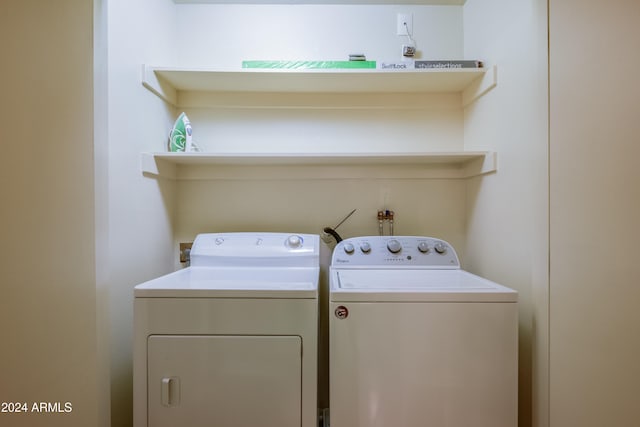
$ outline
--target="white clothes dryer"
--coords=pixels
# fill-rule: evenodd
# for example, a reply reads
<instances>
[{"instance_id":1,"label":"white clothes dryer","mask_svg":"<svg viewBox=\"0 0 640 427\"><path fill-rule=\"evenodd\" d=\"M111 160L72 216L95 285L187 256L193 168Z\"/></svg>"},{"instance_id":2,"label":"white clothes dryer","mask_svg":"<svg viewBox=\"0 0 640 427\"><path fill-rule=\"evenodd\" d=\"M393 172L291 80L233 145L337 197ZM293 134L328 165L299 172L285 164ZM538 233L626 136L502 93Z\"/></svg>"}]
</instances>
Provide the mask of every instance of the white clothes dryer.
<instances>
[{"instance_id":1,"label":"white clothes dryer","mask_svg":"<svg viewBox=\"0 0 640 427\"><path fill-rule=\"evenodd\" d=\"M445 241L427 237L403 236L374 236L345 239L334 248L330 273L330 410L331 427L517 427L518 334L517 292L462 270L455 249Z\"/></svg>"},{"instance_id":2,"label":"white clothes dryer","mask_svg":"<svg viewBox=\"0 0 640 427\"><path fill-rule=\"evenodd\" d=\"M317 235L267 233L198 234L191 251L191 266L136 286L134 292L134 427L215 426L254 427L260 425L296 427L317 427L317 339L318 317L319 239Z\"/></svg>"}]
</instances>

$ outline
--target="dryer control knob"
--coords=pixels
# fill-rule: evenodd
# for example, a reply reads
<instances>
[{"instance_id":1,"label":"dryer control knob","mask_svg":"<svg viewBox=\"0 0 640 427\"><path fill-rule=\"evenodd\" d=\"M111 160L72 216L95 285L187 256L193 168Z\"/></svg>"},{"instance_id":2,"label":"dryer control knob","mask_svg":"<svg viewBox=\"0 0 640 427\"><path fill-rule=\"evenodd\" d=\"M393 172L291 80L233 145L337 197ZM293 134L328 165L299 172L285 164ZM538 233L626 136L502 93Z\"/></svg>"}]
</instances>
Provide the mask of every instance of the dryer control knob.
<instances>
[{"instance_id":1,"label":"dryer control knob","mask_svg":"<svg viewBox=\"0 0 640 427\"><path fill-rule=\"evenodd\" d=\"M292 235L288 237L286 241L286 245L291 248L298 248L302 246L303 240L300 236L296 235Z\"/></svg>"},{"instance_id":2,"label":"dryer control knob","mask_svg":"<svg viewBox=\"0 0 640 427\"><path fill-rule=\"evenodd\" d=\"M427 242L420 242L418 245L418 250L422 253L426 253L430 250L429 249Z\"/></svg>"},{"instance_id":3,"label":"dryer control knob","mask_svg":"<svg viewBox=\"0 0 640 427\"><path fill-rule=\"evenodd\" d=\"M343 248L344 248L345 253L349 254L353 254L355 250L354 245L350 243L346 243Z\"/></svg>"},{"instance_id":4,"label":"dryer control knob","mask_svg":"<svg viewBox=\"0 0 640 427\"><path fill-rule=\"evenodd\" d=\"M439 254L445 254L447 250L447 248L445 244L441 242L437 242L434 246L435 251Z\"/></svg>"},{"instance_id":5,"label":"dryer control knob","mask_svg":"<svg viewBox=\"0 0 640 427\"><path fill-rule=\"evenodd\" d=\"M396 239L392 239L387 242L387 249L392 253L397 253L401 251L402 247L401 243L397 240Z\"/></svg>"},{"instance_id":6,"label":"dryer control knob","mask_svg":"<svg viewBox=\"0 0 640 427\"><path fill-rule=\"evenodd\" d=\"M363 242L360 246L360 250L364 253L370 253L371 249L371 245L367 242Z\"/></svg>"}]
</instances>

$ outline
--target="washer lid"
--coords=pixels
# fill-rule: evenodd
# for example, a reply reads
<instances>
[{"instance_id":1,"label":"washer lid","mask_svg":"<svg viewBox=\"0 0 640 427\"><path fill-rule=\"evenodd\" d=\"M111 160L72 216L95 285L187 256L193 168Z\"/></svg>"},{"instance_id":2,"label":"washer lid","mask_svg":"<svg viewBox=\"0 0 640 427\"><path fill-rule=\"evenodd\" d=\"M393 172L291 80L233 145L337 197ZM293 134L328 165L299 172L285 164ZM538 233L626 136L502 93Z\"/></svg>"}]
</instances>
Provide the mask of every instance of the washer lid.
<instances>
[{"instance_id":1,"label":"washer lid","mask_svg":"<svg viewBox=\"0 0 640 427\"><path fill-rule=\"evenodd\" d=\"M189 267L137 285L134 290L134 297L159 298L304 298L310 299L317 298L319 268L236 268L214 267Z\"/></svg>"},{"instance_id":2,"label":"washer lid","mask_svg":"<svg viewBox=\"0 0 640 427\"><path fill-rule=\"evenodd\" d=\"M418 302L422 301L431 302L517 302L517 292L513 290L462 270L406 269L331 269L331 291L330 300L337 302L347 301L356 302L360 301L367 302Z\"/></svg>"}]
</instances>

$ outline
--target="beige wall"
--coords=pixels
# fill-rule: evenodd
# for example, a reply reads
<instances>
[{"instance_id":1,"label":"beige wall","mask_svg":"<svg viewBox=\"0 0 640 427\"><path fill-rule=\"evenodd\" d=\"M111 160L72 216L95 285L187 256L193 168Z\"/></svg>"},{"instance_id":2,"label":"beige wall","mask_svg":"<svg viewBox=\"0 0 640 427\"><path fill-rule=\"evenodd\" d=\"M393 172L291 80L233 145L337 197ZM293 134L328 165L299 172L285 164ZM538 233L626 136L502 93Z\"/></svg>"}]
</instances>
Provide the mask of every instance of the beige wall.
<instances>
[{"instance_id":1,"label":"beige wall","mask_svg":"<svg viewBox=\"0 0 640 427\"><path fill-rule=\"evenodd\" d=\"M170 108L142 87L140 78L141 64L154 60L163 63L173 51L176 30L172 14L174 6L172 1L143 0L127 1L107 0L106 5L107 43L105 55L107 63L106 95L108 99L104 136L107 147L103 158L97 159L97 169L104 172L105 182L101 202L105 208L106 250L99 266L105 273L107 314L109 337L108 345L110 368L111 406L111 426L124 427L132 425L132 385L133 287L137 284L168 272L173 268L173 239L174 183L164 180L149 179L143 176L140 169L140 153L146 151L160 151L164 149L168 133L174 118Z\"/></svg>"},{"instance_id":2,"label":"beige wall","mask_svg":"<svg viewBox=\"0 0 640 427\"><path fill-rule=\"evenodd\" d=\"M109 230L109 201L108 192L109 186L108 155L109 151L108 140L108 100L107 21L107 0L94 0L94 128L95 224L96 246L95 244L97 305L96 309L97 325L96 335L98 358L98 397L99 427L111 427L111 379L110 342L111 336L109 316L109 240L108 236Z\"/></svg>"},{"instance_id":3,"label":"beige wall","mask_svg":"<svg viewBox=\"0 0 640 427\"><path fill-rule=\"evenodd\" d=\"M0 414L0 426L92 426L98 424L96 316L93 137L92 2L80 0L61 0L54 2L31 0L3 0L0 6L0 37L2 44L0 126L2 130L0 164L0 321L2 331L0 346L0 402L27 402L30 411L34 402L71 402L71 413L46 413Z\"/></svg>"},{"instance_id":4,"label":"beige wall","mask_svg":"<svg viewBox=\"0 0 640 427\"><path fill-rule=\"evenodd\" d=\"M467 256L466 269L515 289L519 292L519 423L521 427L530 426L539 411L538 393L546 394L546 308L548 281L547 250L547 139L547 16L546 1L532 0L515 2L507 0L467 0L464 11L465 35L465 58L483 58L489 65L498 65L498 86L465 110L465 149L472 150L490 147L498 152L498 173L469 180L466 190L465 252Z\"/></svg>"},{"instance_id":5,"label":"beige wall","mask_svg":"<svg viewBox=\"0 0 640 427\"><path fill-rule=\"evenodd\" d=\"M640 323L640 245L640 173L638 168L640 121L638 71L640 67L639 28L640 4L634 0L599 1L551 0L550 5L550 67L551 267L550 414L551 426L635 426L639 424L638 403L640 399L640 342L638 331Z\"/></svg>"}]
</instances>

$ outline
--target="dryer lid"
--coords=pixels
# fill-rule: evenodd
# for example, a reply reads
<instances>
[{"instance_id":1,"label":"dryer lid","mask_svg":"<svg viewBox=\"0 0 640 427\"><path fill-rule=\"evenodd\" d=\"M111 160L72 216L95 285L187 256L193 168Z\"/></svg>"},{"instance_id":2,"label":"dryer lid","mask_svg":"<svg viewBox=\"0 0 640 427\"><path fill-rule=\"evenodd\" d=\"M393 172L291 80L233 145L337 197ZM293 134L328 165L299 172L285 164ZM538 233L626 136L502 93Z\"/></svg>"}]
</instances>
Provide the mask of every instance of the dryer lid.
<instances>
[{"instance_id":1,"label":"dryer lid","mask_svg":"<svg viewBox=\"0 0 640 427\"><path fill-rule=\"evenodd\" d=\"M516 302L518 292L483 278L462 270L406 269L333 269L331 273L331 301L343 301L418 302L422 301L435 302Z\"/></svg>"}]
</instances>

